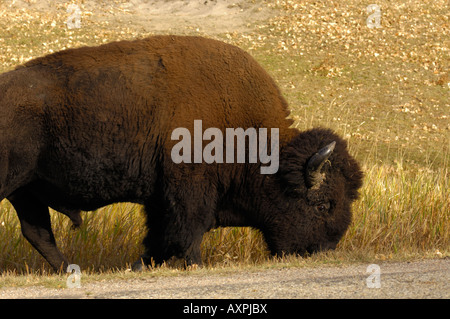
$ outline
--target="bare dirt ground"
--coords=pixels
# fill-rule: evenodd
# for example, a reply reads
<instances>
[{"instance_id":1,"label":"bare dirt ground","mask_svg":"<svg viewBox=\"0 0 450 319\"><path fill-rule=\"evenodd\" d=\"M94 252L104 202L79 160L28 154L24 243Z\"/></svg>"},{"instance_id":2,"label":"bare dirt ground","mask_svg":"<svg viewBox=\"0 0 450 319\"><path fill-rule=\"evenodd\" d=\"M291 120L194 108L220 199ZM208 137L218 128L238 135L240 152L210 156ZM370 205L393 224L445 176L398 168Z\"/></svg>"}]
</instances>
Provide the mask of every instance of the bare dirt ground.
<instances>
[{"instance_id":1,"label":"bare dirt ground","mask_svg":"<svg viewBox=\"0 0 450 319\"><path fill-rule=\"evenodd\" d=\"M191 30L208 34L216 34L228 32L244 32L250 28L253 23L267 18L274 14L274 10L269 8L262 0L249 1L245 0L133 0L129 1L121 0L95 0L77 1L57 0L53 1L47 0L8 0L4 3L11 8L24 8L47 12L56 11L65 11L68 3L74 3L80 7L82 17L88 15L96 22L102 22L106 21L110 24L132 24L134 29L140 29L144 32L174 33L179 34L187 33Z\"/></svg>"},{"instance_id":2,"label":"bare dirt ground","mask_svg":"<svg viewBox=\"0 0 450 319\"><path fill-rule=\"evenodd\" d=\"M232 299L277 298L289 299L306 298L439 298L446 299L450 298L450 258L410 262L380 263L379 288L369 288L367 284L367 278L374 274L367 272L368 265L363 264L334 267L330 266L324 266L309 268L294 268L248 271L234 271L223 273L214 273L205 275L204 272L181 273L175 276L165 277L145 277L128 280L113 280L90 283L83 283L83 277L80 278L80 288L71 288L53 289L41 287L9 287L0 289L0 298L67 298L96 299L111 298L116 299L129 298L133 299L152 298L228 298ZM374 285L374 280L368 281Z\"/></svg>"},{"instance_id":3,"label":"bare dirt ground","mask_svg":"<svg viewBox=\"0 0 450 319\"><path fill-rule=\"evenodd\" d=\"M253 4L249 1L218 0L170 1L159 1L132 1L123 5L133 15L122 16L123 21L132 21L136 25L140 25L144 31L159 31L181 33L182 31L190 28L210 34L229 32L243 32L249 29L250 24L258 20L267 18L270 14L265 7L257 3Z\"/></svg>"}]
</instances>

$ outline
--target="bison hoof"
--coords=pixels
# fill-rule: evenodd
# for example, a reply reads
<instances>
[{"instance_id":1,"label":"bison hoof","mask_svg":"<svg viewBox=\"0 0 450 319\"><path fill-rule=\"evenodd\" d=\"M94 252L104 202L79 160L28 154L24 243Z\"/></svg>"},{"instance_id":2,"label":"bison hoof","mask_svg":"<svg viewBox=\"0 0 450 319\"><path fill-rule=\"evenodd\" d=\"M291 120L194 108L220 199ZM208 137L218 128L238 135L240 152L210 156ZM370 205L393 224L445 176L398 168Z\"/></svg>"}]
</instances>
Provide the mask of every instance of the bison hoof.
<instances>
[{"instance_id":1,"label":"bison hoof","mask_svg":"<svg viewBox=\"0 0 450 319\"><path fill-rule=\"evenodd\" d=\"M132 271L136 272L140 272L144 271L147 267L147 266L142 259L140 259L138 260L132 264L132 268L131 266Z\"/></svg>"}]
</instances>

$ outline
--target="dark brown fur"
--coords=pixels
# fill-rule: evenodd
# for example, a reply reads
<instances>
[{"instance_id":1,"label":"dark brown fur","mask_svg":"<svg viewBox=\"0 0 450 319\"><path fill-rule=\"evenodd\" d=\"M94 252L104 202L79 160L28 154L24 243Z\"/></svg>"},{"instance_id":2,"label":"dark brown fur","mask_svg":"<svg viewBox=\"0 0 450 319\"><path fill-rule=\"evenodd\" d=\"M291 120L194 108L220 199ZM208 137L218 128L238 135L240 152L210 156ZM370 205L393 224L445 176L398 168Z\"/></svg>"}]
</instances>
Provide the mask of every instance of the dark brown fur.
<instances>
[{"instance_id":1,"label":"dark brown fur","mask_svg":"<svg viewBox=\"0 0 450 319\"><path fill-rule=\"evenodd\" d=\"M81 223L79 210L92 210L111 203L126 201L144 204L146 209L148 234L144 242L146 250L142 260L147 264L152 257L158 264L172 256L184 258L190 263L200 263L200 244L203 234L210 229L219 226L251 226L261 229L273 254L302 253L335 247L351 221L350 206L361 184L362 175L357 164L347 152L345 142L330 130L318 129L301 133L290 127L287 104L273 80L248 54L236 47L218 41L198 37L158 36L141 40L116 42L100 46L66 50L31 61L13 71L0 75L0 200L7 197L16 209L24 235L56 270L69 263L56 247L50 224L48 206L70 216L76 227ZM195 119L202 119L203 128L214 127L225 132L225 128L280 128L280 169L275 175L261 175L257 164L174 164L169 154L176 141L170 140L174 128L185 127L192 132ZM333 140L337 142L336 148L323 171L326 177L323 184L314 189L305 187L304 172L307 160L322 147ZM331 202L331 209L326 212L317 209L324 202Z\"/></svg>"}]
</instances>

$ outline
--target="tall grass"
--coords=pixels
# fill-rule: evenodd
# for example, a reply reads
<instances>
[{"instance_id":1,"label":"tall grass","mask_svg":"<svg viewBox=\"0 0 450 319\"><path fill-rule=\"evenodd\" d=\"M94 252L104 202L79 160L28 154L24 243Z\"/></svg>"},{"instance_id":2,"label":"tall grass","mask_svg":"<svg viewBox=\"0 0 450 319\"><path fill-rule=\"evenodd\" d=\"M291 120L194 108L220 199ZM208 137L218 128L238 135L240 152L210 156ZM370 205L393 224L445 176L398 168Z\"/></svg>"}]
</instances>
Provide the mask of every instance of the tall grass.
<instances>
[{"instance_id":1,"label":"tall grass","mask_svg":"<svg viewBox=\"0 0 450 319\"><path fill-rule=\"evenodd\" d=\"M443 254L448 254L450 245L449 222L450 200L448 167L437 170L420 169L416 171L407 171L399 161L396 166L380 165L365 166L365 181L361 191L361 197L353 206L354 213L352 223L339 245L335 253L346 253L371 256L382 255L391 257L432 253L438 251ZM80 229L72 230L70 221L64 215L51 211L52 223L56 239L62 252L74 263L78 264L84 270L96 271L122 269L137 259L143 249L141 243L145 233L145 221L139 205L122 203L105 207L94 212L82 212L84 221ZM250 228L218 228L206 234L202 243L202 261L208 266L220 266L232 264L253 264L267 261L269 255L262 235L257 231ZM21 235L19 222L11 205L6 200L0 203L0 267L1 271L10 270L25 273L34 270L45 272L49 270L48 265ZM329 254L323 258L330 258Z\"/></svg>"},{"instance_id":2,"label":"tall grass","mask_svg":"<svg viewBox=\"0 0 450 319\"><path fill-rule=\"evenodd\" d=\"M444 168L437 171L431 171L424 169L414 172L406 171L400 162L396 167L390 166L374 166L366 168L365 184L361 191L361 198L354 206L353 222L338 248L344 250L360 250L364 252L381 253L386 255L414 253L439 250L448 252L450 246L449 221L450 202L448 169Z\"/></svg>"},{"instance_id":3,"label":"tall grass","mask_svg":"<svg viewBox=\"0 0 450 319\"><path fill-rule=\"evenodd\" d=\"M144 225L145 220L140 211L140 206L128 203L111 205L92 212L82 212L83 223L79 229L73 229L70 220L65 216L55 211L50 210L53 231L59 248L71 262L80 265L81 269L101 270L127 266L127 264L137 259L141 252L141 242L145 234ZM50 269L44 260L21 235L20 224L13 208L9 202L5 200L0 205L0 270L16 270L20 272L26 272L30 269L46 271Z\"/></svg>"}]
</instances>

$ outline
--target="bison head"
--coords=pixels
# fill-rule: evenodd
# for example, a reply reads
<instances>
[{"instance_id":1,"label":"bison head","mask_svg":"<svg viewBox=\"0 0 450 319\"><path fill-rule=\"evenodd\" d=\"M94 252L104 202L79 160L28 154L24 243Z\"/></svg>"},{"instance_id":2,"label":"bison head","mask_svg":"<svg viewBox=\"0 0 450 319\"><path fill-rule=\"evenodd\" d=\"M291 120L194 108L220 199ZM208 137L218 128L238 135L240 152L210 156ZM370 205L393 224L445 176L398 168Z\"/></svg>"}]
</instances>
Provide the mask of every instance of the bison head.
<instances>
[{"instance_id":1,"label":"bison head","mask_svg":"<svg viewBox=\"0 0 450 319\"><path fill-rule=\"evenodd\" d=\"M363 175L356 161L348 154L346 142L330 130L324 129L314 129L300 134L281 150L280 159L280 168L273 180L266 184L262 210L264 217L264 222L261 229L272 253L280 255L284 253L297 253L301 255L327 249L334 249L351 222L351 204L358 196L358 190L361 186Z\"/></svg>"}]
</instances>

